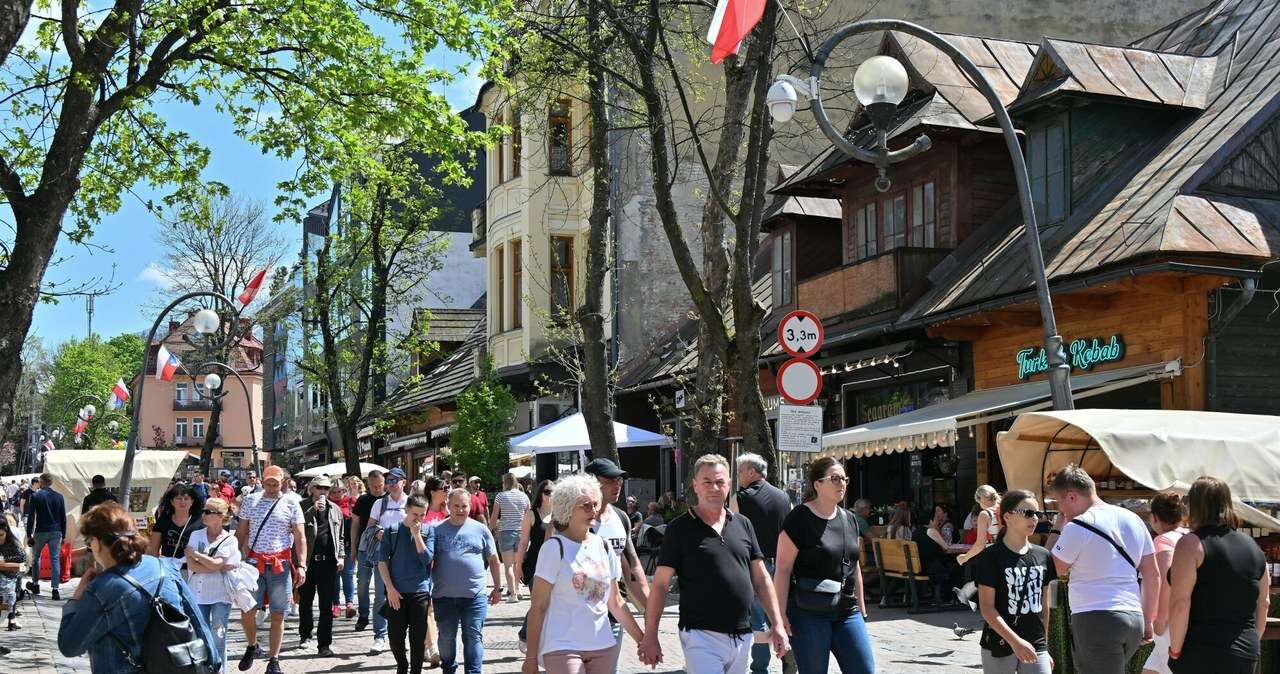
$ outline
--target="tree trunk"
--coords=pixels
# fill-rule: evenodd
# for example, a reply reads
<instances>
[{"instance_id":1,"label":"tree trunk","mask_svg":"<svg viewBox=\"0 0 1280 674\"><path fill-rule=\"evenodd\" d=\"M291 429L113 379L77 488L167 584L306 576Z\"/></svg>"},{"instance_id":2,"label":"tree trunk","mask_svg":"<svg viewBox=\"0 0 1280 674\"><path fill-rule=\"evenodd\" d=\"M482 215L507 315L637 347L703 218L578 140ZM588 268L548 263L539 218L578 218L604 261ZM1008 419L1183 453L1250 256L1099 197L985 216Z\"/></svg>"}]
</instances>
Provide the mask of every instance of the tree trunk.
<instances>
[{"instance_id":1,"label":"tree trunk","mask_svg":"<svg viewBox=\"0 0 1280 674\"><path fill-rule=\"evenodd\" d=\"M0 0L0 64L4 63L23 33L28 23L33 0Z\"/></svg>"},{"instance_id":2,"label":"tree trunk","mask_svg":"<svg viewBox=\"0 0 1280 674\"><path fill-rule=\"evenodd\" d=\"M577 318L582 334L582 357L581 407L594 457L619 462L611 414L612 393L604 330L603 294L608 263L608 242L607 229L610 221L611 159L608 145L609 123L604 65L605 51L601 38L601 18L598 0L589 0L587 16L589 53L593 56L588 61L588 85L591 122L590 153L592 168L592 198L586 256L585 294Z\"/></svg>"},{"instance_id":3,"label":"tree trunk","mask_svg":"<svg viewBox=\"0 0 1280 674\"><path fill-rule=\"evenodd\" d=\"M218 390L208 392L212 402L211 412L206 430L200 457L200 471L207 476L211 476L210 472L212 461L213 448L219 443L218 430L222 408L222 390L220 386Z\"/></svg>"}]
</instances>

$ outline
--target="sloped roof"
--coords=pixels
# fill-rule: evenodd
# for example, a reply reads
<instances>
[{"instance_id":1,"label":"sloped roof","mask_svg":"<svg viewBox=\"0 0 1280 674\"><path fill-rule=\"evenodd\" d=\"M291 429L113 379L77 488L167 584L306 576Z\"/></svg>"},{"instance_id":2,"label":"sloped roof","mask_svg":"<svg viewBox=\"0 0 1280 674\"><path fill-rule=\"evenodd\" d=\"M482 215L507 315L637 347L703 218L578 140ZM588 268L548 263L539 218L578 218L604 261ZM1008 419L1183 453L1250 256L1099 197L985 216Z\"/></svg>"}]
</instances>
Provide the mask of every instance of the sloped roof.
<instances>
[{"instance_id":1,"label":"sloped roof","mask_svg":"<svg viewBox=\"0 0 1280 674\"><path fill-rule=\"evenodd\" d=\"M909 71L912 91L900 106L888 136L891 140L923 127L999 132L994 128L978 124L992 113L986 100L950 58L928 43L904 33L890 32L883 39L879 52L897 57ZM1025 42L943 33L945 38L973 60L984 73L1006 105L1014 100L1036 53L1037 45ZM798 186L839 166L855 161L833 146L830 146L772 189L774 194L797 194L804 190ZM848 135L853 144L869 149L875 145L876 135L868 121L857 117Z\"/></svg>"},{"instance_id":2,"label":"sloped roof","mask_svg":"<svg viewBox=\"0 0 1280 674\"><path fill-rule=\"evenodd\" d=\"M1231 255L1257 260L1280 257L1280 203L1272 199L1221 197L1201 189L1267 121L1280 111L1280 65L1273 58L1280 50L1280 29L1273 20L1280 11L1280 0L1222 0L1134 44L1139 47L1199 56L1211 48L1235 51L1228 68L1218 68L1204 111L1142 152L1133 155L1059 226L1042 228L1042 242L1047 272L1051 281L1158 254ZM975 246L958 248L933 286L900 320L910 320L1025 290L1032 285L1019 216L993 223L973 237ZM1223 30L1239 37L1235 41L1223 39Z\"/></svg>"},{"instance_id":3,"label":"sloped roof","mask_svg":"<svg viewBox=\"0 0 1280 674\"><path fill-rule=\"evenodd\" d=\"M483 312L476 321L463 344L424 374L420 379L403 384L388 396L383 405L382 413L399 414L422 410L428 407L453 400L475 380L480 352L486 336L486 322ZM368 421L370 414L364 421Z\"/></svg>"},{"instance_id":4,"label":"sloped roof","mask_svg":"<svg viewBox=\"0 0 1280 674\"><path fill-rule=\"evenodd\" d=\"M1045 38L1016 100L1010 105L1011 109L1022 108L1058 92L1075 92L1171 106L1202 109L1206 106L1216 70L1225 57L1199 56Z\"/></svg>"},{"instance_id":5,"label":"sloped roof","mask_svg":"<svg viewBox=\"0 0 1280 674\"><path fill-rule=\"evenodd\" d=\"M839 220L842 216L841 204L838 199L798 196L774 195L773 199L764 211L762 218L763 222L767 223L774 218L784 215L827 218ZM779 164L775 184L779 184L783 182L798 170L796 166Z\"/></svg>"},{"instance_id":6,"label":"sloped roof","mask_svg":"<svg viewBox=\"0 0 1280 674\"><path fill-rule=\"evenodd\" d=\"M481 309L463 309L419 308L414 310L414 323L416 327L423 320L427 320L427 330L425 337L430 340L440 342L461 342L466 340L472 333L478 322L484 318L485 311Z\"/></svg>"}]
</instances>

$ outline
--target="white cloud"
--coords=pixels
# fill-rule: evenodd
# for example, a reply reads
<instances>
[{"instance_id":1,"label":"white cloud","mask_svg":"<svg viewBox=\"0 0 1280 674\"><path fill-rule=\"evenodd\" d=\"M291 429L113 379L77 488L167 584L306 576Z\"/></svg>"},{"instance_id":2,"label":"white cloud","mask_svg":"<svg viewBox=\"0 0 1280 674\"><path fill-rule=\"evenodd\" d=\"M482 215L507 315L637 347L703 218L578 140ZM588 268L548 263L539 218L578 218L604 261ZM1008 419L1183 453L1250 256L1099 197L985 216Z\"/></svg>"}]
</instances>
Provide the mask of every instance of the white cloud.
<instances>
[{"instance_id":1,"label":"white cloud","mask_svg":"<svg viewBox=\"0 0 1280 674\"><path fill-rule=\"evenodd\" d=\"M151 263L137 275L136 280L153 285L158 288L166 289L174 286L174 280L171 272L160 267L156 263Z\"/></svg>"}]
</instances>

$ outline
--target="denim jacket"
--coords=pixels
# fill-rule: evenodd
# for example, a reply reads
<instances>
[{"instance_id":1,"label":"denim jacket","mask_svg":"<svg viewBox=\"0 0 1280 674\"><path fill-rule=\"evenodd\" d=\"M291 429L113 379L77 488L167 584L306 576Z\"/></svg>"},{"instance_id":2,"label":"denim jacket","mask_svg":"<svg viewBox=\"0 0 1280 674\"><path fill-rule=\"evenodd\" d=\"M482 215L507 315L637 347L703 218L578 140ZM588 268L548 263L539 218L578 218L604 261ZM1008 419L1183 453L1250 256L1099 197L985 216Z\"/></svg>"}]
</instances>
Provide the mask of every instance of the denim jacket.
<instances>
[{"instance_id":1,"label":"denim jacket","mask_svg":"<svg viewBox=\"0 0 1280 674\"><path fill-rule=\"evenodd\" d=\"M155 557L144 555L135 566L119 565L93 579L79 600L65 602L58 637L58 646L63 655L73 657L88 652L92 674L135 674L140 671L130 664L121 650L122 644L136 661L141 661L142 643L151 614L149 599L116 572L124 572L153 594L164 573L165 578L159 594L184 612L192 622L214 658L213 669L218 670L221 655L214 647L213 637L192 593L176 571Z\"/></svg>"}]
</instances>

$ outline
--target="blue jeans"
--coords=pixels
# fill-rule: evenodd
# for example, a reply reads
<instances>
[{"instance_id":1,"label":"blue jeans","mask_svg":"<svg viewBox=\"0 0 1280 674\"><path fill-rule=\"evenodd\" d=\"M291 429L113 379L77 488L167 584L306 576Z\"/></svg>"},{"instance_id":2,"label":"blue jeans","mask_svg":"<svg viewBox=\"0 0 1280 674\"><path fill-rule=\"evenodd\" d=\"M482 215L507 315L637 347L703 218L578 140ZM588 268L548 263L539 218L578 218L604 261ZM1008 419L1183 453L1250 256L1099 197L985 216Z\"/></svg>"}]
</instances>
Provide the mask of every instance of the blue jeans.
<instances>
[{"instance_id":1,"label":"blue jeans","mask_svg":"<svg viewBox=\"0 0 1280 674\"><path fill-rule=\"evenodd\" d=\"M840 670L844 674L874 674L875 669L873 653L862 614L856 611L850 615L816 613L797 608L793 602L789 602L788 616L792 629L790 642L794 652L799 674L825 674L828 670L829 656L834 653Z\"/></svg>"},{"instance_id":2,"label":"blue jeans","mask_svg":"<svg viewBox=\"0 0 1280 674\"><path fill-rule=\"evenodd\" d=\"M61 561L60 556L63 534L59 531L39 532L32 535L33 542L31 562L31 568L32 580L38 584L40 577L40 556L43 547L48 546L51 572L51 587L53 591L58 591L61 573Z\"/></svg>"},{"instance_id":3,"label":"blue jeans","mask_svg":"<svg viewBox=\"0 0 1280 674\"><path fill-rule=\"evenodd\" d=\"M345 604L353 604L356 583L355 578L357 563L353 563L352 559L348 558L344 564L343 569L335 579L334 606L343 607L342 599L345 595Z\"/></svg>"},{"instance_id":4,"label":"blue jeans","mask_svg":"<svg viewBox=\"0 0 1280 674\"><path fill-rule=\"evenodd\" d=\"M199 604L200 609L209 627L213 637L215 651L219 653L225 669L226 657L226 639L231 607L230 603L216 603L212 604Z\"/></svg>"},{"instance_id":5,"label":"blue jeans","mask_svg":"<svg viewBox=\"0 0 1280 674\"><path fill-rule=\"evenodd\" d=\"M292 570L288 567L278 573L273 571L269 565L259 577L255 595L257 603L257 609L261 609L265 600L271 613L282 615L287 615L292 601Z\"/></svg>"},{"instance_id":6,"label":"blue jeans","mask_svg":"<svg viewBox=\"0 0 1280 674\"><path fill-rule=\"evenodd\" d=\"M487 593L482 593L472 598L437 597L433 599L438 630L438 647L443 674L454 674L457 668L457 646L456 642L459 625L462 629L463 651L466 674L478 674L482 673L483 657L482 625L487 615L488 605Z\"/></svg>"},{"instance_id":7,"label":"blue jeans","mask_svg":"<svg viewBox=\"0 0 1280 674\"><path fill-rule=\"evenodd\" d=\"M370 613L369 594L369 584L372 577L375 586L372 621L375 638L385 638L387 634L387 620L379 614L378 610L386 600L385 588L381 576L376 570L376 565L368 560L366 555L361 554L359 564L357 590L359 596L358 613L360 618L368 618Z\"/></svg>"},{"instance_id":8,"label":"blue jeans","mask_svg":"<svg viewBox=\"0 0 1280 674\"><path fill-rule=\"evenodd\" d=\"M771 655L771 647L769 643L759 644L753 642L751 649L750 671L754 674L767 674ZM754 633L762 632L768 629L769 625L765 611L757 598L753 598L751 606L750 621L754 640ZM773 559L766 559L765 564L771 578L775 570L775 565Z\"/></svg>"}]
</instances>

